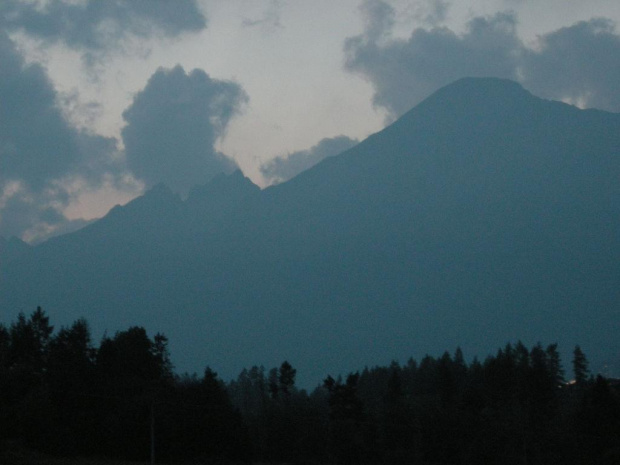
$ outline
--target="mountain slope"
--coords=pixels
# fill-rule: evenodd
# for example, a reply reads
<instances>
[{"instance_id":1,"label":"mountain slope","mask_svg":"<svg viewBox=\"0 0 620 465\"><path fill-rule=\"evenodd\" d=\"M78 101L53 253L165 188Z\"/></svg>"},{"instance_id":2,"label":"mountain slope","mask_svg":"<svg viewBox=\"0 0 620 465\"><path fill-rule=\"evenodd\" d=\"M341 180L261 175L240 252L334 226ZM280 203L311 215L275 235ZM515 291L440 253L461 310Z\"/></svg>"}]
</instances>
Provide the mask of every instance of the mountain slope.
<instances>
[{"instance_id":1,"label":"mountain slope","mask_svg":"<svg viewBox=\"0 0 620 465\"><path fill-rule=\"evenodd\" d=\"M507 341L522 338L527 343L560 341L566 351L579 342L596 365L620 355L616 336L620 323L620 115L574 108L565 104L538 99L513 82L496 79L463 79L438 91L392 125L340 155L328 159L286 183L261 191L239 173L194 190L186 202L179 200L162 185L81 231L49 241L10 261L1 260L0 304L10 312L42 305L64 323L84 315L97 331L121 329L128 324L140 324L169 335L174 359L180 369L200 370L207 363L227 377L252 364L276 365L286 358L296 366L303 380L317 382L326 374L457 347L482 356Z\"/></svg>"}]
</instances>

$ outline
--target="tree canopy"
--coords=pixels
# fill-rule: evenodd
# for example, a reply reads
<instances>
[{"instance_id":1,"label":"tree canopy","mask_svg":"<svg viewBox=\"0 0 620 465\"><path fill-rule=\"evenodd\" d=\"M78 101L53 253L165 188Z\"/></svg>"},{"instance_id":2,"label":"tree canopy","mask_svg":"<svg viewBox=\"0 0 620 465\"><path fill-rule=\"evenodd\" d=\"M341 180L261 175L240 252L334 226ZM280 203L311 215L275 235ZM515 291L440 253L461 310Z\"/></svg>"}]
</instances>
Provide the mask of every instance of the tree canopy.
<instances>
[{"instance_id":1,"label":"tree canopy","mask_svg":"<svg viewBox=\"0 0 620 465\"><path fill-rule=\"evenodd\" d=\"M97 347L93 343L87 321L82 319L55 331L44 311L39 307L28 317L21 313L9 326L0 325L0 461L10 463L23 450L54 457L101 457L146 461L153 451L160 463L194 463L198 461L286 463L406 463L439 464L491 463L513 464L560 463L570 464L615 463L620 457L620 393L618 380L589 376L587 359L578 345L573 352L574 381L567 382L557 344L526 346L520 342L508 344L481 362L476 357L469 364L460 348L438 356L372 367L345 375L328 375L311 393L295 385L297 371L288 360L269 370L257 365L243 370L236 379L225 383L208 365L202 374L175 374L164 334L149 336L144 328L135 326L102 339Z\"/></svg>"}]
</instances>

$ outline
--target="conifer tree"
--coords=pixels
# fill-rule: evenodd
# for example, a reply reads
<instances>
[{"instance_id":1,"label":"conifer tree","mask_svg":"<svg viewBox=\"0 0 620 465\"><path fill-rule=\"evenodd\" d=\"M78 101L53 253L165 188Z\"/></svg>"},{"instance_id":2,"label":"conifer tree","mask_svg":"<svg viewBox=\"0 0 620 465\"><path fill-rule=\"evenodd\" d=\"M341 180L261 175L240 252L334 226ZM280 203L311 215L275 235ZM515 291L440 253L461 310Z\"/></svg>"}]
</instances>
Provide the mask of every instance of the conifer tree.
<instances>
[{"instance_id":1,"label":"conifer tree","mask_svg":"<svg viewBox=\"0 0 620 465\"><path fill-rule=\"evenodd\" d=\"M281 365L279 371L279 388L282 393L286 396L290 395L295 383L296 371L289 362L285 361Z\"/></svg>"},{"instance_id":2,"label":"conifer tree","mask_svg":"<svg viewBox=\"0 0 620 465\"><path fill-rule=\"evenodd\" d=\"M550 345L546 348L547 362L549 372L556 386L558 386L564 383L564 371L562 367L560 357L557 348L559 344L555 343Z\"/></svg>"},{"instance_id":3,"label":"conifer tree","mask_svg":"<svg viewBox=\"0 0 620 465\"><path fill-rule=\"evenodd\" d=\"M582 351L579 345L576 345L573 354L573 370L576 384L580 385L586 383L589 371L588 368L588 363L585 355Z\"/></svg>"}]
</instances>

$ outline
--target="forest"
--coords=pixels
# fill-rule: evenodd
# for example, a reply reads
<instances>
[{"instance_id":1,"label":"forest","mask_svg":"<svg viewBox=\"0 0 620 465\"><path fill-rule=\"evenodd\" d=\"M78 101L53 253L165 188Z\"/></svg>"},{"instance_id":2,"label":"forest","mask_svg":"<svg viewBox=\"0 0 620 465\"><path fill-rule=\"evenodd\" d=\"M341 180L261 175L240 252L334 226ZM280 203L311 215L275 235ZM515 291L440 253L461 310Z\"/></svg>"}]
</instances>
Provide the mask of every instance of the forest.
<instances>
[{"instance_id":1,"label":"forest","mask_svg":"<svg viewBox=\"0 0 620 465\"><path fill-rule=\"evenodd\" d=\"M620 464L620 388L618 380L590 374L587 359L578 345L574 349L569 371L564 369L557 344L526 346L516 340L485 359L467 362L461 350L385 366L367 367L344 376L328 375L311 393L296 386L296 369L287 361L271 369L255 366L243 370L235 380L223 381L208 365L201 374L175 374L164 334L149 336L142 326L104 336L98 346L93 343L87 320L80 319L55 331L48 315L39 307L29 316L20 313L10 325L0 325L0 463L32 463L32 457L142 461L160 463L432 464Z\"/></svg>"}]
</instances>

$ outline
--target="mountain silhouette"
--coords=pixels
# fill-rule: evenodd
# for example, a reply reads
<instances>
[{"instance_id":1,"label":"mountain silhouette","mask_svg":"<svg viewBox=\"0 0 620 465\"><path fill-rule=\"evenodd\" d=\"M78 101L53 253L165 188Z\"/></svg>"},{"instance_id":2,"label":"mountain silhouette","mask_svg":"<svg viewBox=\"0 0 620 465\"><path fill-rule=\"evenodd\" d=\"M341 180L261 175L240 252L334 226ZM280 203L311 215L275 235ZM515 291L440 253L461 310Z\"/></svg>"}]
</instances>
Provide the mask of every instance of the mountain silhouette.
<instances>
[{"instance_id":1,"label":"mountain silhouette","mask_svg":"<svg viewBox=\"0 0 620 465\"><path fill-rule=\"evenodd\" d=\"M488 78L465 78L441 89L391 125L342 154L327 159L285 183L261 190L239 171L194 188L183 201L162 184L83 229L7 255L0 246L0 304L8 321L15 313L41 305L63 325L82 315L91 323L95 336L135 324L168 334L177 370L201 371L207 363L227 378L256 363L274 367L286 358L298 369L300 383L317 382L328 373L343 372L461 346L467 355L483 357L498 346L521 338L526 344L558 342L567 354L578 342L596 367L620 360L620 173L620 115L596 110L582 110L563 103L539 99L512 81Z\"/></svg>"}]
</instances>

